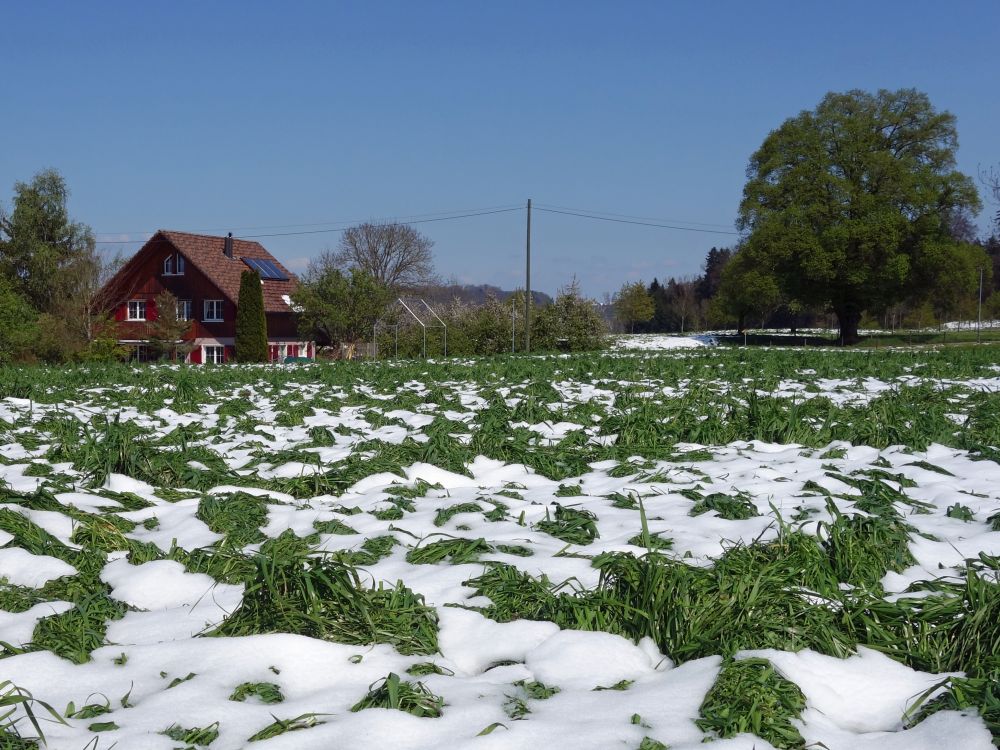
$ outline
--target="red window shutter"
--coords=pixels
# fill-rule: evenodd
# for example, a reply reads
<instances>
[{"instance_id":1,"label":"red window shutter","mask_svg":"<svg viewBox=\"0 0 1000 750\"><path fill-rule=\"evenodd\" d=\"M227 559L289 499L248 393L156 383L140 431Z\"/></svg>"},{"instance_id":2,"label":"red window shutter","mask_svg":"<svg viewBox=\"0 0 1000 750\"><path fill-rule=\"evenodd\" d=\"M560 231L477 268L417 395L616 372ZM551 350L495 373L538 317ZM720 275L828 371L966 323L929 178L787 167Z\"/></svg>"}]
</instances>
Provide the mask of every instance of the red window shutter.
<instances>
[{"instance_id":1,"label":"red window shutter","mask_svg":"<svg viewBox=\"0 0 1000 750\"><path fill-rule=\"evenodd\" d=\"M148 299L146 302L146 321L154 321L158 318L158 313L154 299Z\"/></svg>"},{"instance_id":2,"label":"red window shutter","mask_svg":"<svg viewBox=\"0 0 1000 750\"><path fill-rule=\"evenodd\" d=\"M269 361L273 361L277 360L279 351L278 349L278 345L274 344L269 344Z\"/></svg>"},{"instance_id":3,"label":"red window shutter","mask_svg":"<svg viewBox=\"0 0 1000 750\"><path fill-rule=\"evenodd\" d=\"M229 362L235 359L235 346L224 346L224 362Z\"/></svg>"},{"instance_id":4,"label":"red window shutter","mask_svg":"<svg viewBox=\"0 0 1000 750\"><path fill-rule=\"evenodd\" d=\"M314 343L310 342L311 343L307 344L306 356L311 359L315 357Z\"/></svg>"},{"instance_id":5,"label":"red window shutter","mask_svg":"<svg viewBox=\"0 0 1000 750\"><path fill-rule=\"evenodd\" d=\"M298 344L289 344L288 347L288 357L298 357Z\"/></svg>"},{"instance_id":6,"label":"red window shutter","mask_svg":"<svg viewBox=\"0 0 1000 750\"><path fill-rule=\"evenodd\" d=\"M196 346L191 352L190 357L190 362L193 364L200 364L202 360L202 350L200 346Z\"/></svg>"},{"instance_id":7,"label":"red window shutter","mask_svg":"<svg viewBox=\"0 0 1000 750\"><path fill-rule=\"evenodd\" d=\"M127 302L115 308L114 319L117 321L125 321L127 317Z\"/></svg>"}]
</instances>

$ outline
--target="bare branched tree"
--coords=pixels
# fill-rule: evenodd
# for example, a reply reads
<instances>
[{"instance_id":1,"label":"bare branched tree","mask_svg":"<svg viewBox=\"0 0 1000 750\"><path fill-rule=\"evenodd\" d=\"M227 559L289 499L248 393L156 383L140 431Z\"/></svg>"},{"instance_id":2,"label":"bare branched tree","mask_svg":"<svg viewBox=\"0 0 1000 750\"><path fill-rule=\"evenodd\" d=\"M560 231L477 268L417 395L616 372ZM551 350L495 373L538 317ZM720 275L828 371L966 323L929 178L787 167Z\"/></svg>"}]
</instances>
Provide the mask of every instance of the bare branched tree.
<instances>
[{"instance_id":1,"label":"bare branched tree","mask_svg":"<svg viewBox=\"0 0 1000 750\"><path fill-rule=\"evenodd\" d=\"M979 177L982 184L991 194L993 203L1000 206L1000 167L990 167L989 169L979 169ZM1000 210L998 210L994 218L998 229L1000 229Z\"/></svg>"},{"instance_id":2,"label":"bare branched tree","mask_svg":"<svg viewBox=\"0 0 1000 750\"><path fill-rule=\"evenodd\" d=\"M696 291L697 279L683 278L676 281L672 279L668 286L668 295L670 299L670 307L680 326L680 333L684 333L690 326L691 319L697 314L699 307Z\"/></svg>"},{"instance_id":3,"label":"bare branched tree","mask_svg":"<svg viewBox=\"0 0 1000 750\"><path fill-rule=\"evenodd\" d=\"M61 299L55 303L55 311L66 323L67 327L80 342L89 342L93 340L101 327L107 323L109 317L100 298L100 293L107 282L111 279L124 263L123 257L119 253L112 257L103 256L95 250L91 250L74 261L73 274L67 274L66 288Z\"/></svg>"},{"instance_id":4,"label":"bare branched tree","mask_svg":"<svg viewBox=\"0 0 1000 750\"><path fill-rule=\"evenodd\" d=\"M338 265L345 269L355 269L364 271L380 285L396 290L428 282L433 274L432 241L409 225L396 223L371 223L367 222L345 230L335 255Z\"/></svg>"}]
</instances>

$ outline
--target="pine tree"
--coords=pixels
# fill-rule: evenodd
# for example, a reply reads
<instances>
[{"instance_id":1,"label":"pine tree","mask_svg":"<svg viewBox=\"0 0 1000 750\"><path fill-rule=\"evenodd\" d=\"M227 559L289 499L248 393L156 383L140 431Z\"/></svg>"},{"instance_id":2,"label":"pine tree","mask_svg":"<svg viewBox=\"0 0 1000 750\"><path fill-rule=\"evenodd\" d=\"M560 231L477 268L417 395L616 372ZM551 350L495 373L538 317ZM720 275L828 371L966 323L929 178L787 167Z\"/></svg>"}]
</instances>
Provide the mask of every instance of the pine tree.
<instances>
[{"instance_id":1,"label":"pine tree","mask_svg":"<svg viewBox=\"0 0 1000 750\"><path fill-rule=\"evenodd\" d=\"M237 362L266 362L268 358L267 332L262 283L257 272L253 270L242 271L236 319L235 350Z\"/></svg>"}]
</instances>

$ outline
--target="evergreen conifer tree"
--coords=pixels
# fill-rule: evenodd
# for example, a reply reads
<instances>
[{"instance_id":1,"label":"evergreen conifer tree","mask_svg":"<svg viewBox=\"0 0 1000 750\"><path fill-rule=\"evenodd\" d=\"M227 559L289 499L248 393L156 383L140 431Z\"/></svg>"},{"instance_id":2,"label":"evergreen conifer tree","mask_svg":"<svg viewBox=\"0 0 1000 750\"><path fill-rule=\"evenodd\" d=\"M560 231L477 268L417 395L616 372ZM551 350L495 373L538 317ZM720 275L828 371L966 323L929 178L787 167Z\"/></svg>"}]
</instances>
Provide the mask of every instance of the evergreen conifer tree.
<instances>
[{"instance_id":1,"label":"evergreen conifer tree","mask_svg":"<svg viewBox=\"0 0 1000 750\"><path fill-rule=\"evenodd\" d=\"M262 283L258 274L255 270L242 271L236 319L235 350L237 362L266 362L268 358L267 334Z\"/></svg>"}]
</instances>

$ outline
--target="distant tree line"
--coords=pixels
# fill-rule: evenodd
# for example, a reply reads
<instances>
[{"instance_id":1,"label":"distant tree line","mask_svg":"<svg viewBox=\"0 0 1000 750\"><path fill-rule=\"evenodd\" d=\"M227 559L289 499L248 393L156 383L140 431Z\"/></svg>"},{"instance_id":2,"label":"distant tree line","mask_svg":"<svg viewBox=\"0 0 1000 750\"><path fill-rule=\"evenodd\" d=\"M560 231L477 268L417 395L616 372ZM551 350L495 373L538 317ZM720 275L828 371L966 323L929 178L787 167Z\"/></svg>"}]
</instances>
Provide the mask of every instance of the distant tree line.
<instances>
[{"instance_id":1,"label":"distant tree line","mask_svg":"<svg viewBox=\"0 0 1000 750\"><path fill-rule=\"evenodd\" d=\"M614 326L618 331L637 333L686 333L710 330L788 329L794 333L799 329L828 328L836 317L830 305L820 304L806 305L784 295L776 279L768 274L731 263L738 253L735 248L710 248L701 275L692 278L669 278L662 282L655 278L648 284L634 282L624 285L609 303ZM954 268L942 270L940 285L886 307L877 315L866 311L860 322L861 327L887 329L933 327L952 320L975 321L979 312L979 268L983 269L983 317L985 321L1000 320L1000 234L994 232L983 238L964 238L969 248L964 273L957 279L949 277Z\"/></svg>"}]
</instances>

